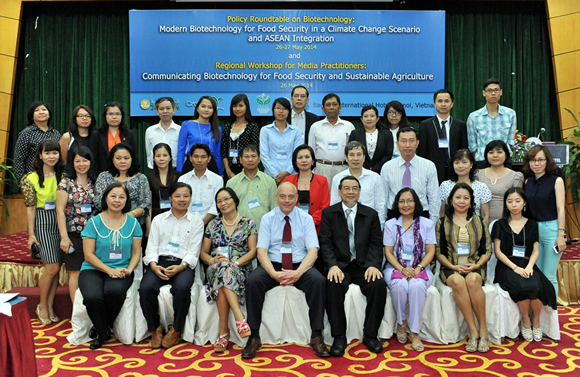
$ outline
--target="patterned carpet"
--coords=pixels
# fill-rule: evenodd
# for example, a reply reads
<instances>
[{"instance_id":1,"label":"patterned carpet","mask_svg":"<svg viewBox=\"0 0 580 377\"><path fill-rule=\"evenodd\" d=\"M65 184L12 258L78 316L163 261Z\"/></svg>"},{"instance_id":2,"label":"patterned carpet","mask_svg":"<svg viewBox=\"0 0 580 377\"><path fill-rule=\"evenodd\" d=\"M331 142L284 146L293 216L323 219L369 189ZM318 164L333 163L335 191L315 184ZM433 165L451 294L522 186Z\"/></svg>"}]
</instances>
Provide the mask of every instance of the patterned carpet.
<instances>
[{"instance_id":1,"label":"patterned carpet","mask_svg":"<svg viewBox=\"0 0 580 377\"><path fill-rule=\"evenodd\" d=\"M137 376L144 377L167 376L294 376L317 377L359 376L466 376L519 376L580 376L580 306L559 307L562 340L558 344L546 338L540 342L527 343L521 339L507 340L505 344L493 346L488 354L470 354L464 351L464 342L450 345L425 344L426 350L422 353L416 353L408 345L400 345L394 338L384 342L385 351L378 355L369 353L365 347L357 341L350 344L344 358L317 358L308 346L289 344L264 346L253 361L241 359L241 347L230 347L229 351L221 355L214 353L210 345L200 347L182 341L169 350L151 350L147 342L126 346L113 339L96 351L88 350L88 344L73 347L64 339L72 331L69 320L43 327L37 320L31 320L35 337L36 353L39 376Z\"/></svg>"}]
</instances>

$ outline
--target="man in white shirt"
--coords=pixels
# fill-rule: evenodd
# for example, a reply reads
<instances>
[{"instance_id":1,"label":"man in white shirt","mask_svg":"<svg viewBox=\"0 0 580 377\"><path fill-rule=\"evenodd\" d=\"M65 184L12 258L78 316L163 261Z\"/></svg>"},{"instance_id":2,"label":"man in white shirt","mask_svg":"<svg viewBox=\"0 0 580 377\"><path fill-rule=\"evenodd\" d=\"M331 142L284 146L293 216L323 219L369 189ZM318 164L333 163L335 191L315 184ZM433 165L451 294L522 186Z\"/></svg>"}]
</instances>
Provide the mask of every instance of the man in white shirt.
<instances>
[{"instance_id":1,"label":"man in white shirt","mask_svg":"<svg viewBox=\"0 0 580 377\"><path fill-rule=\"evenodd\" d=\"M387 220L391 218L391 210L395 196L404 187L412 187L417 194L425 211L423 211L422 216L431 219L435 224L439 217L440 203L437 171L434 163L426 159L416 155L416 151L419 144L418 133L413 127L404 127L399 130L397 134L397 145L400 152L400 156L386 163L381 170L381 176L385 182L386 186L386 196Z\"/></svg>"},{"instance_id":2,"label":"man in white shirt","mask_svg":"<svg viewBox=\"0 0 580 377\"><path fill-rule=\"evenodd\" d=\"M308 145L314 149L317 162L317 166L314 173L327 177L330 186L335 175L342 171L346 168L345 158L343 152L345 147L348 142L350 134L354 129L353 124L347 121L341 119L338 115L341 109L340 97L336 94L330 93L323 98L323 110L327 116L324 119L314 123L309 132L308 141Z\"/></svg>"},{"instance_id":3,"label":"man in white shirt","mask_svg":"<svg viewBox=\"0 0 580 377\"><path fill-rule=\"evenodd\" d=\"M357 178L361 185L360 196L358 202L374 209L378 213L381 226L383 228L386 218L386 209L385 194L386 188L383 179L376 172L363 168L365 157L365 153L364 146L359 141L350 141L345 148L345 158L349 168L337 174L333 179L331 187L331 196L330 205L338 203L342 200L339 191L339 184L342 179L347 176L353 176Z\"/></svg>"},{"instance_id":4,"label":"man in white shirt","mask_svg":"<svg viewBox=\"0 0 580 377\"><path fill-rule=\"evenodd\" d=\"M305 107L309 102L309 93L306 87L301 85L293 87L291 94L292 109L291 116L291 124L303 131L305 139L305 143L308 143L308 135L312 124L321 118L315 114L305 111Z\"/></svg>"},{"instance_id":5,"label":"man in white shirt","mask_svg":"<svg viewBox=\"0 0 580 377\"><path fill-rule=\"evenodd\" d=\"M172 118L176 111L174 99L170 97L160 97L155 103L157 113L160 119L160 123L148 127L145 134L145 138L147 163L149 169L153 169L154 164L153 159L154 158L153 151L154 146L159 143L163 143L168 144L171 148L173 166L176 167L177 155L178 136L181 126L174 123Z\"/></svg>"},{"instance_id":6,"label":"man in white shirt","mask_svg":"<svg viewBox=\"0 0 580 377\"><path fill-rule=\"evenodd\" d=\"M177 181L187 183L193 188L193 194L189 211L199 218L206 224L217 216L217 211L215 199L218 190L223 187L223 181L222 177L210 171L207 166L212 157L209 147L205 144L198 143L191 147L189 158L194 168L193 170L181 176Z\"/></svg>"},{"instance_id":7,"label":"man in white shirt","mask_svg":"<svg viewBox=\"0 0 580 377\"><path fill-rule=\"evenodd\" d=\"M172 209L153 218L145 257L143 259L144 264L149 266L141 281L140 288L140 304L149 329L152 333L151 346L154 350L161 347L169 348L176 344L180 337L183 330L191 301L191 288L194 282L195 272L199 257L204 228L202 221L188 211L191 200L192 189L188 184L179 182L171 185L169 192ZM174 320L173 325L167 334L163 336L164 327L160 323L158 297L160 287L167 284L171 284L171 293L173 297Z\"/></svg>"}]
</instances>

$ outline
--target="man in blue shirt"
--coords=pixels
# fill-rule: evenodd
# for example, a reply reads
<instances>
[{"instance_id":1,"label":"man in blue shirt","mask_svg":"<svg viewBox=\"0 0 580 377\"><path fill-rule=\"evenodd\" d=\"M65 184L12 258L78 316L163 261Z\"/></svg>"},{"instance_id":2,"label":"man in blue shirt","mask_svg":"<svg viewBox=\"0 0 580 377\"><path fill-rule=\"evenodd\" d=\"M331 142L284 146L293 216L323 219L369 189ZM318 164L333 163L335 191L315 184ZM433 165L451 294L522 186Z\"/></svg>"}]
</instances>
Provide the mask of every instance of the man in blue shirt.
<instances>
[{"instance_id":1,"label":"man in blue shirt","mask_svg":"<svg viewBox=\"0 0 580 377\"><path fill-rule=\"evenodd\" d=\"M263 216L258 237L257 253L261 265L249 275L246 281L247 321L251 329L251 335L242 354L242 358L253 358L262 346L259 333L265 295L267 291L279 285L293 285L305 293L309 309L310 324L312 331L310 346L319 357L326 357L330 355L322 337L324 309L326 300L325 279L316 268L311 268L317 258L319 244L314 223L311 216L297 207L298 194L295 186L288 182L283 182L278 189L276 197L279 206Z\"/></svg>"}]
</instances>

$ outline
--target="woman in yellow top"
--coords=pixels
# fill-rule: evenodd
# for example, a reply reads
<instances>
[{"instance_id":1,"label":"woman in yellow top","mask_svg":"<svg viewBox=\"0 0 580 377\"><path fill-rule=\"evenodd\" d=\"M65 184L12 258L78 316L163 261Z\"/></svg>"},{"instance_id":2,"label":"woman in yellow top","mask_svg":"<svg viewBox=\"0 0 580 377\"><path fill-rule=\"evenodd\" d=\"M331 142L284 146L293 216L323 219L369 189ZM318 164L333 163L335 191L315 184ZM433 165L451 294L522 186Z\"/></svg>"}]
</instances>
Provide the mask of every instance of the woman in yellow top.
<instances>
[{"instance_id":1,"label":"woman in yellow top","mask_svg":"<svg viewBox=\"0 0 580 377\"><path fill-rule=\"evenodd\" d=\"M32 165L33 171L24 176L20 183L27 211L28 248L32 249L34 244L40 250L40 257L45 268L44 272L39 281L40 293L40 303L36 309L39 321L45 324L61 321L54 313L53 305L58 281L58 275L64 254L60 250L60 241L55 208L57 187L64 170L64 166L61 160L59 143L55 140L49 139L41 142L38 147Z\"/></svg>"}]
</instances>

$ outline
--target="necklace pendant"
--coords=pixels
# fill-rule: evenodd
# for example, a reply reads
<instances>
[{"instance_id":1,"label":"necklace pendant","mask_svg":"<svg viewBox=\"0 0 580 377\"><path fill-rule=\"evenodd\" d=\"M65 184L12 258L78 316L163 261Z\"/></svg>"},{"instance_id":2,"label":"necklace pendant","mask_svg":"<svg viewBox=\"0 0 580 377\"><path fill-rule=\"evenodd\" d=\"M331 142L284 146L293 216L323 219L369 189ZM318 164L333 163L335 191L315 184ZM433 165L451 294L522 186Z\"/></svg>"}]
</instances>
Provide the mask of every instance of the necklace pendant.
<instances>
[{"instance_id":1,"label":"necklace pendant","mask_svg":"<svg viewBox=\"0 0 580 377\"><path fill-rule=\"evenodd\" d=\"M235 157L233 157L232 162L233 164L237 164L237 158Z\"/></svg>"}]
</instances>

